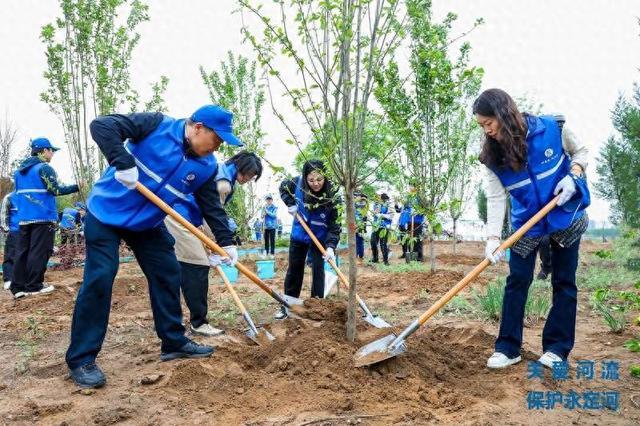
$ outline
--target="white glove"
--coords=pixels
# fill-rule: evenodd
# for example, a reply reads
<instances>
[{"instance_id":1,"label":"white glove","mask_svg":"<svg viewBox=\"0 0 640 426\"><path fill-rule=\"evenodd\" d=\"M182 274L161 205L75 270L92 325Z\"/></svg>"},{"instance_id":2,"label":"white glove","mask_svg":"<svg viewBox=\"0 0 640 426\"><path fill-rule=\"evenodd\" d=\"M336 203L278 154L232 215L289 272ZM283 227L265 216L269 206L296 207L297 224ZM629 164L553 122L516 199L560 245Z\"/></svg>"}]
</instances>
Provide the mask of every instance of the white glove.
<instances>
[{"instance_id":1,"label":"white glove","mask_svg":"<svg viewBox=\"0 0 640 426\"><path fill-rule=\"evenodd\" d=\"M499 261L505 257L505 251L501 250L494 254L495 250L500 246L500 240L495 238L491 238L487 240L485 250L485 256L492 264L496 264Z\"/></svg>"},{"instance_id":2,"label":"white glove","mask_svg":"<svg viewBox=\"0 0 640 426\"><path fill-rule=\"evenodd\" d=\"M561 206L570 200L576 192L576 187L575 183L573 179L569 174L559 181L554 190L553 194L556 195L561 194L557 204L559 206Z\"/></svg>"},{"instance_id":3,"label":"white glove","mask_svg":"<svg viewBox=\"0 0 640 426\"><path fill-rule=\"evenodd\" d=\"M127 188L131 190L135 189L137 183L139 178L138 168L134 166L134 167L124 170L116 170L114 175L115 179Z\"/></svg>"},{"instance_id":4,"label":"white glove","mask_svg":"<svg viewBox=\"0 0 640 426\"><path fill-rule=\"evenodd\" d=\"M223 257L219 255L215 254L211 254L208 258L209 262L209 265L214 268L221 265L223 262Z\"/></svg>"},{"instance_id":5,"label":"white glove","mask_svg":"<svg viewBox=\"0 0 640 426\"><path fill-rule=\"evenodd\" d=\"M238 259L238 253L236 247L236 246L231 245L233 246L227 246L222 248L225 250L229 257L221 257L221 259L222 263L229 266L233 266L237 263Z\"/></svg>"},{"instance_id":6,"label":"white glove","mask_svg":"<svg viewBox=\"0 0 640 426\"><path fill-rule=\"evenodd\" d=\"M295 216L298 210L298 209L297 205L291 205L293 206L288 206L288 212L293 216Z\"/></svg>"},{"instance_id":7,"label":"white glove","mask_svg":"<svg viewBox=\"0 0 640 426\"><path fill-rule=\"evenodd\" d=\"M333 248L327 248L325 252L325 256L323 256L324 260L328 261L331 260L335 262L335 253Z\"/></svg>"},{"instance_id":8,"label":"white glove","mask_svg":"<svg viewBox=\"0 0 640 426\"><path fill-rule=\"evenodd\" d=\"M219 179L216 183L218 193L219 193L221 204L224 205L227 197L231 192L232 190L231 183L228 181L224 179L220 180Z\"/></svg>"}]
</instances>

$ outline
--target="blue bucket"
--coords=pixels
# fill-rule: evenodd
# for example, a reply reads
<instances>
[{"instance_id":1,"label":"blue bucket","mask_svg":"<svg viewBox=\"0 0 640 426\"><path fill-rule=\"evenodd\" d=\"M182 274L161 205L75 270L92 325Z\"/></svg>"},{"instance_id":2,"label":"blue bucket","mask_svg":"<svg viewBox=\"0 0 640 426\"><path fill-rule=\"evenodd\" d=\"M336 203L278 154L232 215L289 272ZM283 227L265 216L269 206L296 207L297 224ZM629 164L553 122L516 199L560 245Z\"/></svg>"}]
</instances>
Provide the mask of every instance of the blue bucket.
<instances>
[{"instance_id":1,"label":"blue bucket","mask_svg":"<svg viewBox=\"0 0 640 426\"><path fill-rule=\"evenodd\" d=\"M221 268L225 274L230 283L236 283L238 279L238 270L234 267L226 265L220 265ZM223 285L222 277L220 277L220 281Z\"/></svg>"},{"instance_id":2,"label":"blue bucket","mask_svg":"<svg viewBox=\"0 0 640 426\"><path fill-rule=\"evenodd\" d=\"M260 279L270 279L274 278L275 274L275 260L257 260L256 263L257 274Z\"/></svg>"}]
</instances>

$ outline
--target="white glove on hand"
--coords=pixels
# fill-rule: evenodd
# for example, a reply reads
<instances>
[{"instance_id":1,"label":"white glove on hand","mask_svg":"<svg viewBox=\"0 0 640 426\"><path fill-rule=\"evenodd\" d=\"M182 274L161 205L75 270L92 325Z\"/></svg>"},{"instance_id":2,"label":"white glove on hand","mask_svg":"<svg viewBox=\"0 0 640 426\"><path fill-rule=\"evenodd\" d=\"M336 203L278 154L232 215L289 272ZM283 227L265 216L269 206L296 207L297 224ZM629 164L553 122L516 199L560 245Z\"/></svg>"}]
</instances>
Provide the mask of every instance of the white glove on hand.
<instances>
[{"instance_id":1,"label":"white glove on hand","mask_svg":"<svg viewBox=\"0 0 640 426\"><path fill-rule=\"evenodd\" d=\"M297 204L292 206L288 206L288 212L293 216L295 216L298 210Z\"/></svg>"},{"instance_id":2,"label":"white glove on hand","mask_svg":"<svg viewBox=\"0 0 640 426\"><path fill-rule=\"evenodd\" d=\"M208 258L209 262L209 265L214 268L221 265L223 262L223 257L219 255L215 254L211 254Z\"/></svg>"},{"instance_id":3,"label":"white glove on hand","mask_svg":"<svg viewBox=\"0 0 640 426\"><path fill-rule=\"evenodd\" d=\"M230 257L221 257L221 259L222 263L229 266L233 266L237 263L238 259L238 253L236 247L236 246L231 245L233 246L229 246L223 247L223 248L229 256Z\"/></svg>"},{"instance_id":4,"label":"white glove on hand","mask_svg":"<svg viewBox=\"0 0 640 426\"><path fill-rule=\"evenodd\" d=\"M232 190L231 184L229 181L222 179L224 180L219 180L216 182L217 192L219 193L221 204L224 205L227 197L231 192Z\"/></svg>"},{"instance_id":5,"label":"white glove on hand","mask_svg":"<svg viewBox=\"0 0 640 426\"><path fill-rule=\"evenodd\" d=\"M131 190L134 190L138 181L139 177L138 169L134 165L134 167L124 170L116 170L114 175L115 179L127 188Z\"/></svg>"},{"instance_id":6,"label":"white glove on hand","mask_svg":"<svg viewBox=\"0 0 640 426\"><path fill-rule=\"evenodd\" d=\"M335 263L335 253L333 248L327 248L325 252L325 256L323 256L324 260L329 261L330 259L334 261Z\"/></svg>"},{"instance_id":7,"label":"white glove on hand","mask_svg":"<svg viewBox=\"0 0 640 426\"><path fill-rule=\"evenodd\" d=\"M491 238L487 240L485 250L485 256L492 264L496 264L499 261L505 257L505 251L501 250L494 254L495 250L500 246L500 239Z\"/></svg>"},{"instance_id":8,"label":"white glove on hand","mask_svg":"<svg viewBox=\"0 0 640 426\"><path fill-rule=\"evenodd\" d=\"M576 187L575 183L573 179L569 174L562 179L558 183L555 188L553 194L556 195L561 194L557 204L559 206L561 206L570 200L576 192Z\"/></svg>"}]
</instances>

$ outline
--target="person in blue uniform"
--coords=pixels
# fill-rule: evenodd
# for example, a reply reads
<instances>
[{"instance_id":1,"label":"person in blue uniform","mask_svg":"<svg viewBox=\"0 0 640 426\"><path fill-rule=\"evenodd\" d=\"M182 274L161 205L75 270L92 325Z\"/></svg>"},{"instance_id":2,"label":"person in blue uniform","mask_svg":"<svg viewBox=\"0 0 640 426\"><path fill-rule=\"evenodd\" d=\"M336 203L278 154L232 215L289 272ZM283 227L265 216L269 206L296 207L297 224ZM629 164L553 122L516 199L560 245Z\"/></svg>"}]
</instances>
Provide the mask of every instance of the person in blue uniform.
<instances>
[{"instance_id":1,"label":"person in blue uniform","mask_svg":"<svg viewBox=\"0 0 640 426\"><path fill-rule=\"evenodd\" d=\"M371 239L372 263L379 263L378 250L378 244L382 253L383 263L388 266L389 262L389 255L388 242L390 229L393 218L393 212L390 203L390 197L385 193L380 193L378 202L375 203L373 209L373 215Z\"/></svg>"},{"instance_id":2,"label":"person in blue uniform","mask_svg":"<svg viewBox=\"0 0 640 426\"><path fill-rule=\"evenodd\" d=\"M91 135L110 165L92 189L87 203L88 211L85 222L86 257L83 282L77 295L71 328L71 340L65 357L72 378L80 387L100 387L106 383L106 377L96 363L107 330L113 283L118 270L120 241L124 240L132 250L140 267L147 278L156 332L161 341L161 361L179 358L198 358L211 356L215 348L198 344L185 336L180 303L180 267L173 248L174 241L163 223L166 214L135 189L139 181L170 206L193 195L202 214L218 241L228 254L227 263L234 264L237 260L237 253L217 189L215 178L218 166L213 154L223 142L238 146L243 145L233 134L233 114L216 105L206 105L196 110L188 119L175 119L160 113L113 114L96 118L90 125Z\"/></svg>"},{"instance_id":3,"label":"person in blue uniform","mask_svg":"<svg viewBox=\"0 0 640 426\"><path fill-rule=\"evenodd\" d=\"M486 258L493 263L504 257L504 252L499 250L501 225L505 216L506 192L510 195L512 228L517 230L555 197L559 196L557 206L527 232L511 249L508 275L505 288L499 333L495 343L495 351L487 361L488 368L505 368L520 361L525 307L529 288L533 280L537 251L545 236L549 237L551 249L552 305L542 333L542 355L538 362L552 369L555 362L566 361L574 345L577 304L576 273L581 235L587 229L588 219L585 209L590 203L590 197L584 173L586 168L587 150L564 124L564 118L560 116L534 115L520 112L512 98L501 89L489 89L482 93L473 104L473 111L486 136L478 159L485 165L488 211Z\"/></svg>"},{"instance_id":4,"label":"person in blue uniform","mask_svg":"<svg viewBox=\"0 0 640 426\"><path fill-rule=\"evenodd\" d=\"M13 273L13 268L15 261L16 242L19 234L19 218L17 209L15 205L15 192L12 191L3 198L0 210L0 229L5 233L4 252L2 267L3 279L4 283L3 287L6 291L10 289Z\"/></svg>"},{"instance_id":5,"label":"person in blue uniform","mask_svg":"<svg viewBox=\"0 0 640 426\"><path fill-rule=\"evenodd\" d=\"M64 186L59 184L56 172L49 164L58 148L54 147L47 138L36 138L31 141L31 156L22 162L14 174L15 190L15 203L20 219L20 228L16 245L16 252L11 291L16 299L28 296L46 294L54 290L53 286L44 284L44 277L48 261L53 251L56 226L58 217L55 197L78 192L78 185L72 185Z\"/></svg>"},{"instance_id":6,"label":"person in blue uniform","mask_svg":"<svg viewBox=\"0 0 640 426\"><path fill-rule=\"evenodd\" d=\"M264 230L264 243L265 255L269 255L274 256L275 252L275 243L276 231L278 227L277 208L273 202L273 198L271 195L267 195L265 199L266 203L262 210L262 215Z\"/></svg>"},{"instance_id":7,"label":"person in blue uniform","mask_svg":"<svg viewBox=\"0 0 640 426\"><path fill-rule=\"evenodd\" d=\"M64 208L62 212L59 223L60 235L60 244L64 245L64 244L76 242L75 238L82 232L83 224L83 220L86 213L86 208L83 202L76 202L73 207Z\"/></svg>"},{"instance_id":8,"label":"person in blue uniform","mask_svg":"<svg viewBox=\"0 0 640 426\"><path fill-rule=\"evenodd\" d=\"M190 323L189 328L191 333L206 336L215 336L225 333L222 329L216 328L209 324L207 317L208 307L209 269L222 263L221 257L215 254L211 255L199 239L171 217L166 217L165 225L175 240L174 250L180 265L181 275L180 286L190 314ZM259 179L263 169L261 161L257 155L243 150L229 159L223 164L219 166L215 179L220 201L223 206L230 202L237 184L242 185ZM204 220L201 212L193 196L189 196L187 201L181 200L173 206L175 210L196 227L201 227L204 233L211 236L211 230ZM229 216L227 222L230 231L234 233L237 229L237 223ZM235 239L240 237L233 235L234 240L239 244Z\"/></svg>"},{"instance_id":9,"label":"person in blue uniform","mask_svg":"<svg viewBox=\"0 0 640 426\"><path fill-rule=\"evenodd\" d=\"M301 292L304 276L305 260L309 252L312 263L312 278L311 297L324 298L324 260L335 259L335 249L338 245L341 230L336 195L328 178L324 163L318 160L309 160L303 166L302 175L283 181L280 186L280 194L283 201L288 208L288 212L294 217L290 239L288 269L285 277L284 288L285 296L299 298ZM298 220L295 215L300 214L311 230L326 250L326 254L324 258ZM275 319L285 319L289 314L284 306L275 315Z\"/></svg>"}]
</instances>

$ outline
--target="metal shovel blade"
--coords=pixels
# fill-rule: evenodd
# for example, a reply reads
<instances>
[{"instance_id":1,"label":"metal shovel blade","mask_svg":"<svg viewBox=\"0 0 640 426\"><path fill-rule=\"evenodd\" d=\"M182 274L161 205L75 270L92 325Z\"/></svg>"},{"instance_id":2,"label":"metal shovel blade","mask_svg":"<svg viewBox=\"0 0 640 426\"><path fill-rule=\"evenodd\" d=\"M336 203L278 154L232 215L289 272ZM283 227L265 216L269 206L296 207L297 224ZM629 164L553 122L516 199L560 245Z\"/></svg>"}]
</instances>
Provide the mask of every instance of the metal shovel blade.
<instances>
[{"instance_id":1,"label":"metal shovel blade","mask_svg":"<svg viewBox=\"0 0 640 426\"><path fill-rule=\"evenodd\" d=\"M354 356L355 366L359 367L371 365L399 355L407 351L407 347L404 340L400 342L395 346L391 346L394 341L397 337L394 333L392 333L384 337L374 341L360 348Z\"/></svg>"},{"instance_id":2,"label":"metal shovel blade","mask_svg":"<svg viewBox=\"0 0 640 426\"><path fill-rule=\"evenodd\" d=\"M365 313L362 317L362 319L373 326L377 328L388 328L392 326L379 316L371 314L372 313Z\"/></svg>"},{"instance_id":3,"label":"metal shovel blade","mask_svg":"<svg viewBox=\"0 0 640 426\"><path fill-rule=\"evenodd\" d=\"M246 332L246 336L257 345L262 346L271 344L275 339L273 335L266 330L258 327L255 331L250 328Z\"/></svg>"}]
</instances>

